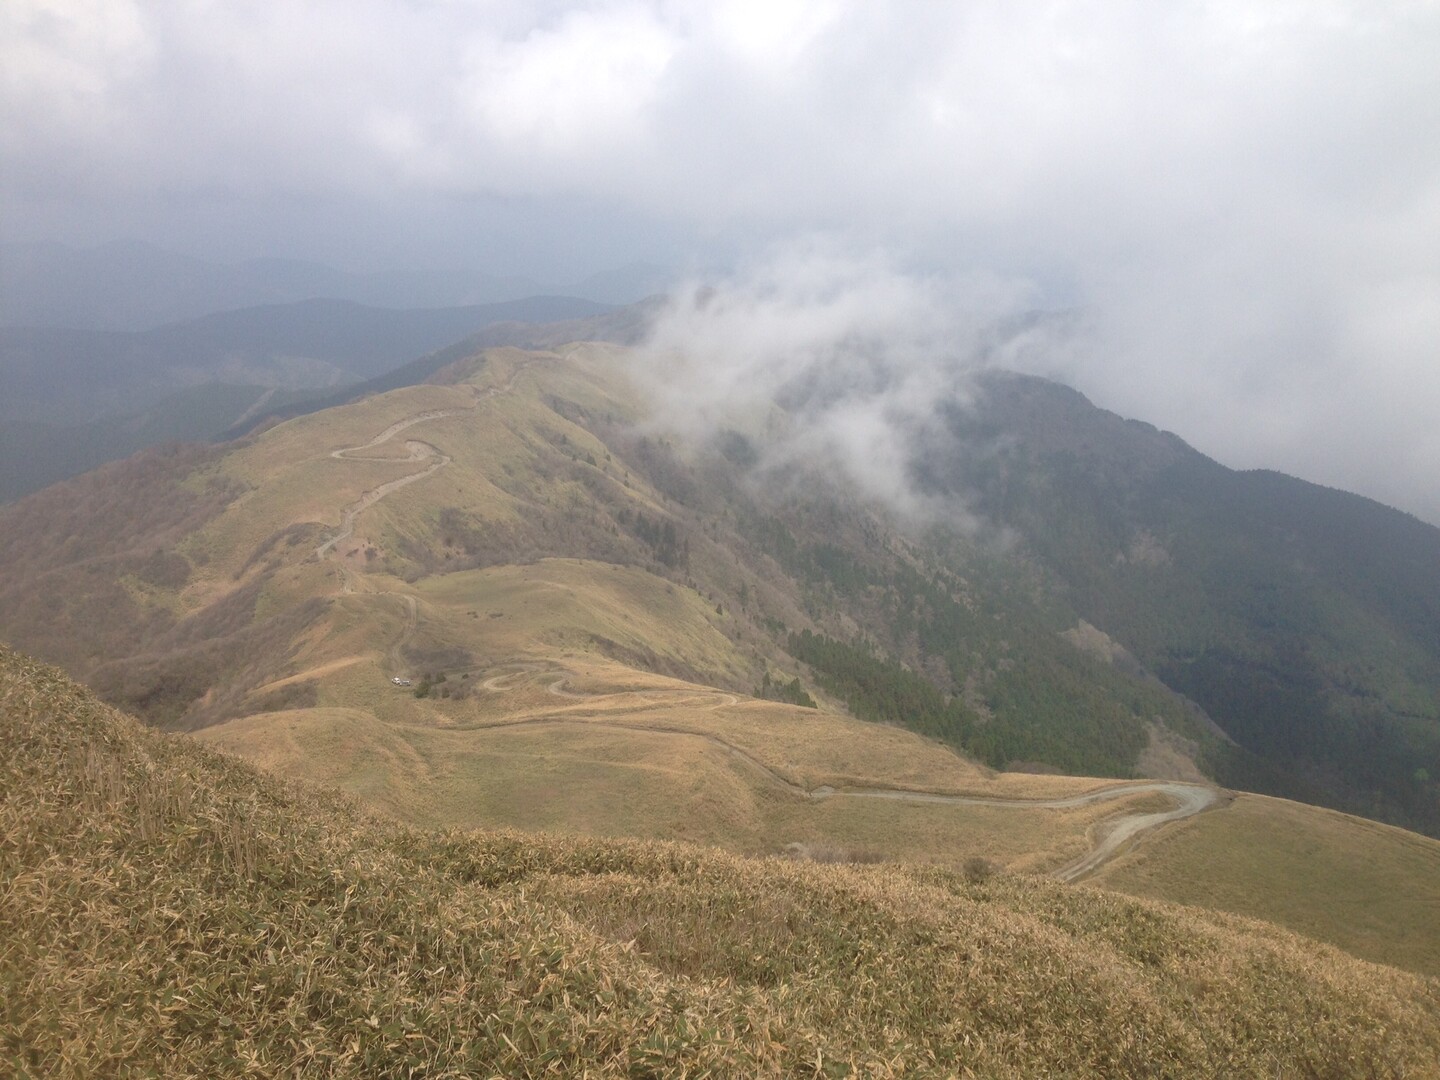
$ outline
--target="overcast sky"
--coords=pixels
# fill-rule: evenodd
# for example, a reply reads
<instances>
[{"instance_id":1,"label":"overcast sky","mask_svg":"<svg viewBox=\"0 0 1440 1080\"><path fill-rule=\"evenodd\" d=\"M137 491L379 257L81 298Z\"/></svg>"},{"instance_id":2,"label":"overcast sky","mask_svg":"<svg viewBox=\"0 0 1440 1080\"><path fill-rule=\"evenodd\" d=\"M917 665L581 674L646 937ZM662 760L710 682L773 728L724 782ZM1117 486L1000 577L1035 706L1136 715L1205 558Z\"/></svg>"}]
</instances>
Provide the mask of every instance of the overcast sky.
<instances>
[{"instance_id":1,"label":"overcast sky","mask_svg":"<svg viewBox=\"0 0 1440 1080\"><path fill-rule=\"evenodd\" d=\"M1173 430L1229 466L1268 466L1365 493L1440 522L1440 3L1375 0L1221 3L706 0L686 2L443 0L8 0L0 6L0 226L5 238L90 244L127 236L228 259L269 253L315 258L352 269L467 266L561 282L638 258L691 267L774 265L774 252L817 243L927 284L948 277L1039 306L1083 306L1093 321L1084 341L1031 362L1073 383L1104 405Z\"/></svg>"}]
</instances>

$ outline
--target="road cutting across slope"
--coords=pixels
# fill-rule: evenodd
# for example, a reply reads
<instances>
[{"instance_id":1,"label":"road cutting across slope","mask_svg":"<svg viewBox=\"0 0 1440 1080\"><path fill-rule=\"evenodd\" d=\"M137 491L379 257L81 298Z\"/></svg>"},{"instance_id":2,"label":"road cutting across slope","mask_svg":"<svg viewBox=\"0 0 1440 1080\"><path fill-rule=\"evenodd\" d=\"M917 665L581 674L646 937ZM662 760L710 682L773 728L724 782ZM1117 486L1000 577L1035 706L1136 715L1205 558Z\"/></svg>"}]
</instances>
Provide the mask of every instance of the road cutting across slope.
<instances>
[{"instance_id":1,"label":"road cutting across slope","mask_svg":"<svg viewBox=\"0 0 1440 1080\"><path fill-rule=\"evenodd\" d=\"M409 457L402 459L386 456L363 456L363 452L384 444L403 431L424 422L470 413L477 407L479 399L510 393L518 376L530 366L522 363L513 370L503 385L491 387L482 393L476 392L475 402L462 408L426 410L391 424L364 444L333 450L329 457L340 460L365 461L431 461L425 469L390 481L362 494L361 498L343 510L340 528L315 550L316 557L322 559L341 542L353 535L355 517L395 491L426 478L450 463L451 458L433 446L420 440L407 440L405 446ZM347 574L343 592L351 591L349 578Z\"/></svg>"},{"instance_id":2,"label":"road cutting across slope","mask_svg":"<svg viewBox=\"0 0 1440 1080\"><path fill-rule=\"evenodd\" d=\"M576 726L690 737L718 746L790 794L815 801L846 798L879 799L913 803L1027 809L1067 809L1154 793L1175 800L1173 809L1128 813L1098 823L1102 831L1094 848L1084 856L1049 872L1051 877L1074 883L1099 869L1141 835L1195 815L1217 805L1224 797L1218 789L1203 785L1173 781L1120 782L1077 795L1053 799L1006 798L904 789L822 786L810 789L796 783L753 755L714 734L673 726L625 723L574 716L548 715L482 725L493 729L537 725ZM568 699L599 701L623 697L638 698L647 705L655 703L651 694L678 694L721 699L709 707L716 710L736 705L739 698L729 692L682 687L667 691L659 688L615 693L587 693L561 689L572 676L571 672L528 664L480 684L492 693L513 690L518 677L539 672L556 677L544 683L548 693Z\"/></svg>"},{"instance_id":3,"label":"road cutting across slope","mask_svg":"<svg viewBox=\"0 0 1440 1080\"><path fill-rule=\"evenodd\" d=\"M425 469L388 482L363 494L358 500L343 511L341 526L333 535L315 549L316 558L322 558L339 543L353 535L355 517L395 491L426 478L449 463L452 459L429 444L414 440L405 442L410 457L402 460L417 461L433 459ZM335 451L331 457L339 456L346 451ZM372 443L355 449L363 449L376 444Z\"/></svg>"},{"instance_id":4,"label":"road cutting across slope","mask_svg":"<svg viewBox=\"0 0 1440 1080\"><path fill-rule=\"evenodd\" d=\"M833 792L848 797L890 799L912 802L1040 809L1066 809L1147 793L1159 793L1175 800L1176 806L1171 810L1128 814L1102 823L1105 833L1093 850L1081 858L1052 872L1051 876L1063 881L1075 881L1092 873L1118 854L1129 842L1141 834L1202 812L1220 801L1222 795L1217 789L1202 785L1172 781L1149 781L1115 785L1071 797L1048 800L1007 799L887 789L877 790L854 789Z\"/></svg>"}]
</instances>

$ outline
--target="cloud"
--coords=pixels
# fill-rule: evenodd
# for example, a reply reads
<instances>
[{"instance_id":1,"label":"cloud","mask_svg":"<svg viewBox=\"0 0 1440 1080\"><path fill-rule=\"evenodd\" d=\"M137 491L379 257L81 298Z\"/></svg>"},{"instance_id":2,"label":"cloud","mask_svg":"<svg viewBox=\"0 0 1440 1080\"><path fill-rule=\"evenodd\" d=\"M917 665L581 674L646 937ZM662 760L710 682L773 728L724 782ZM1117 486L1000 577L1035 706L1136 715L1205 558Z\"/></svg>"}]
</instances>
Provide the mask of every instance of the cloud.
<instances>
[{"instance_id":1,"label":"cloud","mask_svg":"<svg viewBox=\"0 0 1440 1080\"><path fill-rule=\"evenodd\" d=\"M863 0L550 0L245 0L12 0L0 7L0 206L10 235L174 218L215 244L270 242L292 252L308 216L332 236L403 237L415 262L429 247L520 260L541 249L576 278L616 258L730 256L810 234L841 236L852 250L887 250L899 266L1039 282L1049 302L1082 305L1094 314L1093 348L1054 355L1048 364L1105 404L1173 429L1229 465L1267 465L1375 494L1440 521L1436 299L1440 289L1440 5L1419 0L1177 0L1059 0L1053 3L877 4Z\"/></svg>"},{"instance_id":2,"label":"cloud","mask_svg":"<svg viewBox=\"0 0 1440 1080\"><path fill-rule=\"evenodd\" d=\"M780 476L830 472L869 498L916 518L943 512L957 522L955 505L933 504L915 489L911 476L917 436L935 425L940 407L969 398L969 377L985 363L996 320L1025 311L1035 299L1029 282L982 276L962 278L905 274L879 254L852 252L833 240L812 238L776 247L725 281L690 282L678 289L657 317L632 369L654 403L654 423L699 443L731 430L756 437L763 451L762 471Z\"/></svg>"},{"instance_id":3,"label":"cloud","mask_svg":"<svg viewBox=\"0 0 1440 1080\"><path fill-rule=\"evenodd\" d=\"M521 40L478 39L466 47L460 94L477 145L491 145L516 159L537 158L539 173L548 173L558 162L563 167L603 157L622 158L635 152L644 140L649 111L654 105L660 80L680 45L674 34L637 6L618 6L607 10L570 12L553 27L539 28Z\"/></svg>"}]
</instances>

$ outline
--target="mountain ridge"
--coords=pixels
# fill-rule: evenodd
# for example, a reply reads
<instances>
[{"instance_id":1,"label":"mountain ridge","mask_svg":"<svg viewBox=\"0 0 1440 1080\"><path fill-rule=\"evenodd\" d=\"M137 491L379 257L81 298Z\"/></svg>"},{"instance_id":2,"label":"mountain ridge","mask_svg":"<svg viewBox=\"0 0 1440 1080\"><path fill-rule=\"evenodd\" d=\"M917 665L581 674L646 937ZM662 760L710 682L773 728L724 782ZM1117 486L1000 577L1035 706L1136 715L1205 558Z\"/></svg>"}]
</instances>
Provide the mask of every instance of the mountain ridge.
<instances>
[{"instance_id":1,"label":"mountain ridge","mask_svg":"<svg viewBox=\"0 0 1440 1080\"><path fill-rule=\"evenodd\" d=\"M485 327L505 327L510 336L526 336L529 323L609 312L608 306L570 297L532 296L516 301L458 308L384 309L342 300L316 299L221 312L136 333L46 328L0 328L0 482L0 502L160 442L233 437L232 429L289 405L311 402L333 403L402 384L410 377L405 366ZM342 386L354 386L352 393L332 399Z\"/></svg>"},{"instance_id":2,"label":"mountain ridge","mask_svg":"<svg viewBox=\"0 0 1440 1080\"><path fill-rule=\"evenodd\" d=\"M451 359L424 382L281 422L230 444L156 451L33 495L0 511L0 636L67 665L107 697L159 725L195 731L281 773L336 785L401 818L424 825L507 826L698 841L756 855L789 848L827 858L957 863L978 856L1016 872L1045 873L1078 859L1125 813L1165 813L1171 804L1061 811L805 797L767 780L751 759L800 789L860 787L1054 796L1151 775L1193 781L1222 771L1231 746L1124 641L1087 619L1074 594L1017 530L1009 542L906 522L821 472L778 488L763 481L764 442L731 432L697 445L644 426L647 407L628 380L634 356L622 346L590 344L540 351L503 347ZM1426 913L1392 900L1440 878L1440 859L1347 819L1302 811L1302 829L1351 861L1346 877L1382 893L1390 932L1354 924L1267 830L1282 810L1253 814L1253 796L1244 796L1141 842L1160 876L1116 875L1117 886L1179 897L1196 895L1176 874L1210 857L1216 840L1270 857L1217 883L1213 905L1275 918L1379 960L1430 964L1435 942ZM1191 556L1167 536L1136 547L1126 524L1105 573L1179 573ZM1186 858L1166 863L1171 829ZM1001 459L1010 482L1025 475Z\"/></svg>"},{"instance_id":3,"label":"mountain ridge","mask_svg":"<svg viewBox=\"0 0 1440 1080\"><path fill-rule=\"evenodd\" d=\"M1440 532L1392 515L1415 558L1396 565L1314 525L1330 520L1299 483L1296 510L1269 495L1267 513L1292 516L1289 554L1277 558L1266 520L1224 502L1214 514L1203 499L1274 478L1239 477L1151 427L1104 415L1072 390L992 374L1011 401L948 414L948 428L917 435L919 481L1010 531L1021 543L1011 552L953 530L914 534L816 474L806 491L766 495L755 465L760 450L735 433L702 447L636 432L643 410L626 387L622 346L567 346L550 353L498 349L464 360L472 342L438 354L427 378L440 379L299 419L215 452L224 460L256 462L226 476L222 490L253 490L229 512L227 571L248 582L257 566L294 578L295 597L327 604L324 568L295 562L336 504L407 473L419 454L444 454L440 502L414 486L366 512L367 526L338 553L344 574L384 572L405 584L476 568L557 556L641 566L714 605L732 654L741 643L749 658L684 673L727 689L752 690L778 666L866 718L910 725L999 767L1023 761L1093 775L1130 776L1145 753L1250 786L1435 828L1436 659L1424 634L1440 609L1425 567L1440 559ZM10 573L6 587L21 643L59 660L95 635L73 627L60 633L31 586ZM429 423L411 451L398 438L377 462L339 465L308 436L349 426L355 435L325 436L332 451L426 409L465 414ZM1232 670L1298 672L1310 680L1308 713L1294 720L1285 699L1273 708L1267 683L1228 678ZM171 680L162 666L142 678L117 655L105 683L132 705L160 685L198 695L203 683ZM1088 624L1128 651L1138 668L1083 650L1066 634ZM127 585L136 620L175 621L174 604ZM214 580L217 548L187 548L185 575ZM20 552L43 517L16 508L10 550ZM1375 514L1366 502L1341 500L1360 528ZM261 594L279 584L255 578ZM1390 627L1394 643L1370 630ZM193 561L205 549L211 570Z\"/></svg>"}]
</instances>

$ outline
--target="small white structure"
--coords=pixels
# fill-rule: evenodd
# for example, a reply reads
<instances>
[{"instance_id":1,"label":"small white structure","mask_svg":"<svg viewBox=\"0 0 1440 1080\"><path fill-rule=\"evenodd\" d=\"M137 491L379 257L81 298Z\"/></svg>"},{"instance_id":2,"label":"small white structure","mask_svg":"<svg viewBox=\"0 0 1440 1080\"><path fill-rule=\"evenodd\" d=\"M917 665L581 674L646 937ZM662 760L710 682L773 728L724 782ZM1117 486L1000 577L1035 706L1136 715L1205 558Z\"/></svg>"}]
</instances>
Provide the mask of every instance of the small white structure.
<instances>
[{"instance_id":1,"label":"small white structure","mask_svg":"<svg viewBox=\"0 0 1440 1080\"><path fill-rule=\"evenodd\" d=\"M407 687L411 685L411 680L400 676L394 676L391 681L395 686Z\"/></svg>"}]
</instances>

